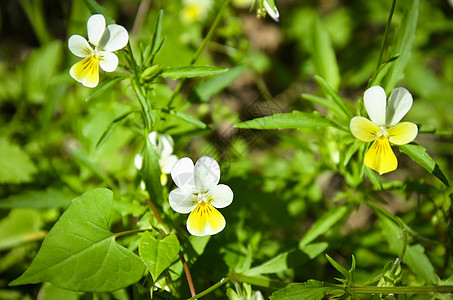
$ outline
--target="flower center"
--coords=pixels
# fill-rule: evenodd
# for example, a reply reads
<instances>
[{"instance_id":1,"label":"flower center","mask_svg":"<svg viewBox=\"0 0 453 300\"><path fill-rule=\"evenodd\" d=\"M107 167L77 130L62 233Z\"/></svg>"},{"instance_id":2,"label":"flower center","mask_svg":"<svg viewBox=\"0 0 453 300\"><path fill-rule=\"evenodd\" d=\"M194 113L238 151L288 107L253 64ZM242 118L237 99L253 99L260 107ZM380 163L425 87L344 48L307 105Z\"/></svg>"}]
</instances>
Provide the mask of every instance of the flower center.
<instances>
[{"instance_id":1,"label":"flower center","mask_svg":"<svg viewBox=\"0 0 453 300\"><path fill-rule=\"evenodd\" d=\"M377 134L377 138L381 137L382 136L386 138L388 138L387 127L383 125L378 127L380 128L380 132Z\"/></svg>"},{"instance_id":2,"label":"flower center","mask_svg":"<svg viewBox=\"0 0 453 300\"><path fill-rule=\"evenodd\" d=\"M198 193L194 193L193 195L193 199L198 203L208 203L212 200L211 199L207 194L206 192L202 192Z\"/></svg>"}]
</instances>

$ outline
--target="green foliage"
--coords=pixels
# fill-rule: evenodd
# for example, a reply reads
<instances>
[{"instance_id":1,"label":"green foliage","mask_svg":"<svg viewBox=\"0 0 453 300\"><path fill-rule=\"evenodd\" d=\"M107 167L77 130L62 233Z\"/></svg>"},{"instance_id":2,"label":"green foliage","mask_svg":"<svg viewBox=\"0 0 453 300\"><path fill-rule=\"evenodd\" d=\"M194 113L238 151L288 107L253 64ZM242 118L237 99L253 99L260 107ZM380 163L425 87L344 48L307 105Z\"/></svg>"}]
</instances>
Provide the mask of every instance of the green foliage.
<instances>
[{"instance_id":1,"label":"green foliage","mask_svg":"<svg viewBox=\"0 0 453 300\"><path fill-rule=\"evenodd\" d=\"M139 252L140 256L143 260L152 276L154 281L156 281L161 273L171 265L175 261L178 256L179 250L179 242L177 238L174 234L169 235L160 240L155 239L147 230L142 236L139 243Z\"/></svg>"},{"instance_id":2,"label":"green foliage","mask_svg":"<svg viewBox=\"0 0 453 300\"><path fill-rule=\"evenodd\" d=\"M22 150L19 146L11 142L4 137L0 137L0 183L13 183L30 182L32 179L32 175L36 172L36 168L27 153Z\"/></svg>"},{"instance_id":3,"label":"green foliage","mask_svg":"<svg viewBox=\"0 0 453 300\"><path fill-rule=\"evenodd\" d=\"M172 79L189 78L214 75L225 72L229 69L225 68L212 66L182 66L180 67L169 67L162 71L161 76L163 77L167 77Z\"/></svg>"},{"instance_id":4,"label":"green foliage","mask_svg":"<svg viewBox=\"0 0 453 300\"><path fill-rule=\"evenodd\" d=\"M326 127L332 125L332 122L317 113L306 113L298 111L294 111L291 113L281 114L277 114L270 116L263 117L248 121L240 123L235 125L236 128L263 129L294 129L313 128Z\"/></svg>"},{"instance_id":5,"label":"green foliage","mask_svg":"<svg viewBox=\"0 0 453 300\"><path fill-rule=\"evenodd\" d=\"M144 270L143 262L134 253L115 242L115 235L109 231L109 225L111 214L113 193L106 189L94 189L73 200L73 202L46 236L40 249L29 268L18 278L9 284L16 285L43 282L49 282L60 288L78 291L92 291L103 292L116 290L136 282L142 277Z\"/></svg>"},{"instance_id":6,"label":"green foliage","mask_svg":"<svg viewBox=\"0 0 453 300\"><path fill-rule=\"evenodd\" d=\"M340 291L334 286L329 285L319 281L314 280L310 280L303 283L294 283L283 289L274 292L270 298L271 300L286 299L302 299L317 300L324 299L326 295L330 294L334 294L341 295L341 291Z\"/></svg>"}]
</instances>

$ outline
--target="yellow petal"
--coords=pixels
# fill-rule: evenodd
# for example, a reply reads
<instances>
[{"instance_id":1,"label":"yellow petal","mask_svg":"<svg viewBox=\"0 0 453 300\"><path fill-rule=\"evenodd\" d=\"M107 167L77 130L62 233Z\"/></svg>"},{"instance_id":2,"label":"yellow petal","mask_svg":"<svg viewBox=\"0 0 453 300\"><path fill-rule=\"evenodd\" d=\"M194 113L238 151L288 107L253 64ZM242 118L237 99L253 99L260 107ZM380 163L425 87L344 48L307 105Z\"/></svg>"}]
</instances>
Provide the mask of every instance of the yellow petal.
<instances>
[{"instance_id":1,"label":"yellow petal","mask_svg":"<svg viewBox=\"0 0 453 300\"><path fill-rule=\"evenodd\" d=\"M364 161L365 165L379 173L381 175L395 170L398 164L397 159L389 143L389 140L385 137L378 137L374 142L368 150L365 156Z\"/></svg>"},{"instance_id":2,"label":"yellow petal","mask_svg":"<svg viewBox=\"0 0 453 300\"><path fill-rule=\"evenodd\" d=\"M353 135L358 139L365 142L370 142L376 139L377 135L379 134L381 130L379 127L369 120L363 117L358 116L353 118L352 117L350 124L350 129Z\"/></svg>"},{"instance_id":3,"label":"yellow petal","mask_svg":"<svg viewBox=\"0 0 453 300\"><path fill-rule=\"evenodd\" d=\"M198 203L196 207L190 214L187 221L187 228L189 232L193 235L199 236L212 235L217 233L223 230L226 223L224 218L222 214L209 203L201 201L203 202Z\"/></svg>"},{"instance_id":4,"label":"yellow petal","mask_svg":"<svg viewBox=\"0 0 453 300\"><path fill-rule=\"evenodd\" d=\"M387 133L389 137L389 141L394 144L399 145L404 145L409 143L414 140L418 133L418 129L416 124L409 122L402 122L393 127L387 129Z\"/></svg>"},{"instance_id":5,"label":"yellow petal","mask_svg":"<svg viewBox=\"0 0 453 300\"><path fill-rule=\"evenodd\" d=\"M163 186L165 186L168 181L168 178L166 174L162 172L161 175L160 179L162 187Z\"/></svg>"},{"instance_id":6,"label":"yellow petal","mask_svg":"<svg viewBox=\"0 0 453 300\"><path fill-rule=\"evenodd\" d=\"M79 62L73 65L70 71L70 75L76 80L81 83L85 86L89 87L93 87L97 86L99 79L99 59L92 55L87 57Z\"/></svg>"}]
</instances>

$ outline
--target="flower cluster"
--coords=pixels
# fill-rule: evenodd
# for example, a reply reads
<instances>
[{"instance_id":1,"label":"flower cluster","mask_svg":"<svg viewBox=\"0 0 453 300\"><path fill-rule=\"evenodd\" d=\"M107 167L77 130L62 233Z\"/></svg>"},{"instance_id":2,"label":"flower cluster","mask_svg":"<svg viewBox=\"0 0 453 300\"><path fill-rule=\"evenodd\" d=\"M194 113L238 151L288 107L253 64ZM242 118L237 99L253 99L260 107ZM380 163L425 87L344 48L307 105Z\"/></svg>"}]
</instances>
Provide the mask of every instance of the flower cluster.
<instances>
[{"instance_id":1,"label":"flower cluster","mask_svg":"<svg viewBox=\"0 0 453 300\"><path fill-rule=\"evenodd\" d=\"M105 72L112 72L118 67L118 57L112 52L120 49L126 46L129 38L128 33L125 28L119 25L113 24L106 26L106 22L104 16L100 14L95 14L90 17L87 23L88 39L90 43L83 37L79 35L72 35L68 41L68 47L73 54L84 59L72 66L70 70L70 75L79 82L88 87L97 87L99 80L99 65ZM94 49L90 46L93 45Z\"/></svg>"},{"instance_id":2,"label":"flower cluster","mask_svg":"<svg viewBox=\"0 0 453 300\"><path fill-rule=\"evenodd\" d=\"M170 206L177 212L185 214L190 213L187 222L187 228L190 234L198 236L213 235L223 230L226 224L225 217L215 208L223 208L231 204L233 199L233 192L229 186L222 184L218 184L220 179L220 169L216 160L208 156L203 156L196 162L195 166L190 158L186 157L178 160L171 171L171 176L178 188L170 192L169 198Z\"/></svg>"},{"instance_id":3,"label":"flower cluster","mask_svg":"<svg viewBox=\"0 0 453 300\"><path fill-rule=\"evenodd\" d=\"M365 91L364 98L365 107L371 121L363 117L357 116L352 119L350 123L350 129L353 135L358 139L365 142L374 142L365 154L364 162L366 166L376 171L381 175L392 171L396 169L398 164L397 159L391 148L390 143L397 145L404 145L409 143L414 140L418 132L418 128L414 123L408 122L399 123L409 110L413 102L412 95L404 88L396 88L390 95L387 106L386 94L383 88L379 86L373 86Z\"/></svg>"}]
</instances>

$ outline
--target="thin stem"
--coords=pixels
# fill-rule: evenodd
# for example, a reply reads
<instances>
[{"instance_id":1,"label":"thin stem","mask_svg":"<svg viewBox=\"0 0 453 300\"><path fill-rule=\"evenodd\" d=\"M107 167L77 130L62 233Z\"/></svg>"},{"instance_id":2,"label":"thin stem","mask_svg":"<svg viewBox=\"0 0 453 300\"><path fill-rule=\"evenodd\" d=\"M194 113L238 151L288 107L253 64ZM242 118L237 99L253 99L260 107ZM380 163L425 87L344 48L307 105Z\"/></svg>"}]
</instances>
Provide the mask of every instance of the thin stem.
<instances>
[{"instance_id":1,"label":"thin stem","mask_svg":"<svg viewBox=\"0 0 453 300\"><path fill-rule=\"evenodd\" d=\"M203 297L204 296L210 293L221 286L229 281L230 279L226 277L227 278L223 278L218 282L207 289L192 297L187 299L188 300L192 300Z\"/></svg>"},{"instance_id":2,"label":"thin stem","mask_svg":"<svg viewBox=\"0 0 453 300\"><path fill-rule=\"evenodd\" d=\"M132 36L136 36L140 32L142 27L151 2L150 0L142 0L137 11L137 13L133 26L131 34Z\"/></svg>"},{"instance_id":3,"label":"thin stem","mask_svg":"<svg viewBox=\"0 0 453 300\"><path fill-rule=\"evenodd\" d=\"M114 237L117 237L127 235L139 233L142 233L146 231L152 231L152 229L142 229L138 230L133 230L121 232L113 234Z\"/></svg>"},{"instance_id":4,"label":"thin stem","mask_svg":"<svg viewBox=\"0 0 453 300\"><path fill-rule=\"evenodd\" d=\"M147 199L146 201L150 207L159 224L163 224L163 222L162 218L161 218L156 206L155 205L151 200Z\"/></svg>"},{"instance_id":5,"label":"thin stem","mask_svg":"<svg viewBox=\"0 0 453 300\"><path fill-rule=\"evenodd\" d=\"M380 50L380 52L377 66L376 71L378 70L382 62L382 58L386 42L388 38L389 30L394 12L396 4L396 0L393 0L392 3L387 22L384 34L384 38L383 38Z\"/></svg>"},{"instance_id":6,"label":"thin stem","mask_svg":"<svg viewBox=\"0 0 453 300\"><path fill-rule=\"evenodd\" d=\"M181 261L183 265L184 270L189 286L192 298L193 298L196 296L196 292L194 286L191 274L187 263L185 260L183 255L181 251L179 251L179 256Z\"/></svg>"},{"instance_id":7,"label":"thin stem","mask_svg":"<svg viewBox=\"0 0 453 300\"><path fill-rule=\"evenodd\" d=\"M402 286L388 287L354 286L349 287L355 292L361 294L422 294L443 293L447 293L445 294L453 293L453 286Z\"/></svg>"},{"instance_id":8,"label":"thin stem","mask_svg":"<svg viewBox=\"0 0 453 300\"><path fill-rule=\"evenodd\" d=\"M212 37L218 24L219 23L224 12L230 1L231 0L225 0L216 17L209 31L194 55L190 62L190 65L193 65L201 54L205 47ZM176 96L180 91L186 79L182 78L178 83L175 89L172 94L167 106L170 107Z\"/></svg>"}]
</instances>

